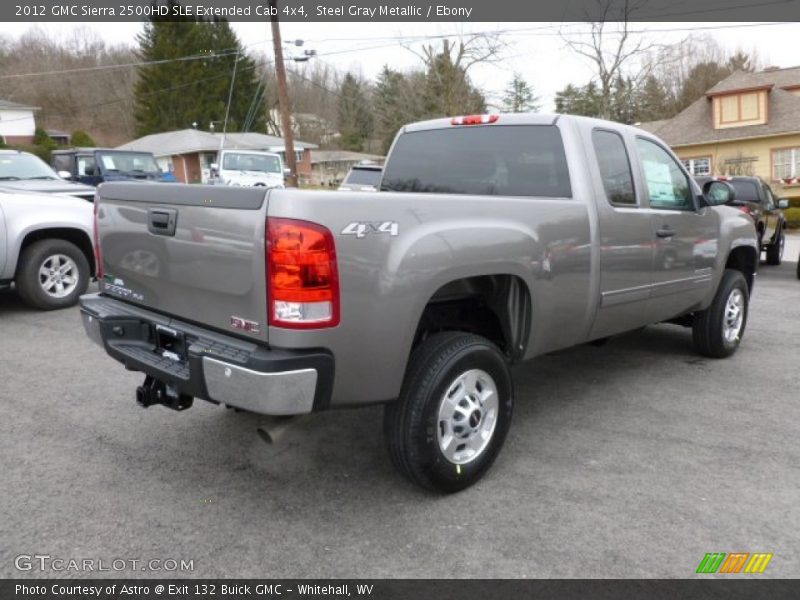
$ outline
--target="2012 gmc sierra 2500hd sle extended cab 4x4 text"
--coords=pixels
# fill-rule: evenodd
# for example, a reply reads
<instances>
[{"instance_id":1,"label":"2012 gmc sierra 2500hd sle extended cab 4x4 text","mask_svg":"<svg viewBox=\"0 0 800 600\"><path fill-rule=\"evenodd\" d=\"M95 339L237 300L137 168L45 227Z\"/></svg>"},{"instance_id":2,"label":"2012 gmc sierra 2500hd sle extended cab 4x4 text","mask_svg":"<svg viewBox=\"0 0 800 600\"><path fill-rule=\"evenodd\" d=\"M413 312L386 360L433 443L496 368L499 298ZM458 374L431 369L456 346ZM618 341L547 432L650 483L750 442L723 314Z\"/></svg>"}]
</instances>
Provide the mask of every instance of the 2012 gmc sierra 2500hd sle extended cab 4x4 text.
<instances>
[{"instance_id":1,"label":"2012 gmc sierra 2500hd sle extended cab 4x4 text","mask_svg":"<svg viewBox=\"0 0 800 600\"><path fill-rule=\"evenodd\" d=\"M696 350L710 357L729 356L741 341L758 258L757 236L751 219L737 209L723 206L735 193L727 182L709 181L702 192L660 139L632 127L575 116L502 114L442 119L405 126L398 134L384 169L380 192L345 193L179 185L104 183L96 197L96 241L102 291L81 298L82 319L88 335L128 368L146 373L145 383L136 391L139 402L184 409L194 397L268 415L294 415L338 407L385 403L385 432L392 461L405 476L424 487L449 492L467 488L484 474L499 453L511 421L514 396L509 364L666 320L692 327Z\"/></svg>"}]
</instances>

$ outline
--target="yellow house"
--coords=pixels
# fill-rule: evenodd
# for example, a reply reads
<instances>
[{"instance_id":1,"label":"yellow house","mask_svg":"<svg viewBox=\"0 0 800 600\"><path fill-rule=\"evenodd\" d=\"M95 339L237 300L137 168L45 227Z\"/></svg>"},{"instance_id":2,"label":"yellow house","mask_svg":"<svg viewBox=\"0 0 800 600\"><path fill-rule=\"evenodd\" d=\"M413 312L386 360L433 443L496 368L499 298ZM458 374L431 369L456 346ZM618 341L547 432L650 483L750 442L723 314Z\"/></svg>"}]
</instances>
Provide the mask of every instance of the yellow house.
<instances>
[{"instance_id":1,"label":"yellow house","mask_svg":"<svg viewBox=\"0 0 800 600\"><path fill-rule=\"evenodd\" d=\"M656 134L669 144L693 175L757 175L769 183L778 197L800 198L800 67L782 69L769 69L758 72L737 71L711 89L701 98L671 119L640 124L640 126Z\"/></svg>"}]
</instances>

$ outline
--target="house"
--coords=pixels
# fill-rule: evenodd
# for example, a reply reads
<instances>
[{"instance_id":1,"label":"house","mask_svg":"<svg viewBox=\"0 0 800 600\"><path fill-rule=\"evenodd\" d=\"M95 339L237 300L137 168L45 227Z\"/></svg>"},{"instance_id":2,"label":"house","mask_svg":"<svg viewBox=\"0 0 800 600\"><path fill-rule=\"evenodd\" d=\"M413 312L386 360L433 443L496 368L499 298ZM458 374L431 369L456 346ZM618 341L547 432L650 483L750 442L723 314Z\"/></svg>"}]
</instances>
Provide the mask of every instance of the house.
<instances>
[{"instance_id":1,"label":"house","mask_svg":"<svg viewBox=\"0 0 800 600\"><path fill-rule=\"evenodd\" d=\"M800 198L800 66L782 69L772 68L757 72L737 71L707 91L705 95L671 119L640 124L639 126L661 137L683 161L693 175L757 175L769 182L779 197Z\"/></svg>"},{"instance_id":2,"label":"house","mask_svg":"<svg viewBox=\"0 0 800 600\"><path fill-rule=\"evenodd\" d=\"M253 132L245 133L215 133L193 129L181 130L148 135L117 147L120 150L143 151L153 153L161 169L173 171L178 180L186 183L205 182L209 180L211 164L217 161L217 152L222 148L227 149L255 150L279 153L285 161L285 146L282 138ZM308 181L311 177L311 151L316 145L295 140L294 144L297 163L298 178L302 181Z\"/></svg>"},{"instance_id":3,"label":"house","mask_svg":"<svg viewBox=\"0 0 800 600\"><path fill-rule=\"evenodd\" d=\"M339 184L347 174L351 167L359 163L368 162L379 164L384 164L385 156L338 150L315 150L312 156L312 166L311 183L317 185L331 186Z\"/></svg>"},{"instance_id":4,"label":"house","mask_svg":"<svg viewBox=\"0 0 800 600\"><path fill-rule=\"evenodd\" d=\"M22 144L29 144L33 143L36 126L34 113L41 109L38 107L22 104L0 99L0 143L4 143L9 145Z\"/></svg>"}]
</instances>

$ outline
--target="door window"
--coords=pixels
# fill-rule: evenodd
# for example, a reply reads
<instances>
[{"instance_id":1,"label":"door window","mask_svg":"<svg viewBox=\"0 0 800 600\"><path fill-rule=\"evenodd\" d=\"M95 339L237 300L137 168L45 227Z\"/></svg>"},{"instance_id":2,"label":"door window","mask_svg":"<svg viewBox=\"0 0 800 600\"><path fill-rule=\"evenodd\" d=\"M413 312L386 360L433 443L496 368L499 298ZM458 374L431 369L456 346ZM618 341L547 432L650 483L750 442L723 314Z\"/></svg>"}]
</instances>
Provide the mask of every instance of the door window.
<instances>
[{"instance_id":1,"label":"door window","mask_svg":"<svg viewBox=\"0 0 800 600\"><path fill-rule=\"evenodd\" d=\"M94 157L90 156L79 156L77 159L77 168L78 176L93 176L97 175L96 170Z\"/></svg>"},{"instance_id":2,"label":"door window","mask_svg":"<svg viewBox=\"0 0 800 600\"><path fill-rule=\"evenodd\" d=\"M607 200L612 204L629 205L635 205L636 201L633 184L633 178L627 152L622 138L616 133L604 130L595 130L592 135L594 149Z\"/></svg>"},{"instance_id":3,"label":"door window","mask_svg":"<svg viewBox=\"0 0 800 600\"><path fill-rule=\"evenodd\" d=\"M691 187L688 178L681 169L678 164L667 151L657 144L644 138L637 138L637 147L640 157L648 190L651 208L679 210L693 210L694 206Z\"/></svg>"}]
</instances>

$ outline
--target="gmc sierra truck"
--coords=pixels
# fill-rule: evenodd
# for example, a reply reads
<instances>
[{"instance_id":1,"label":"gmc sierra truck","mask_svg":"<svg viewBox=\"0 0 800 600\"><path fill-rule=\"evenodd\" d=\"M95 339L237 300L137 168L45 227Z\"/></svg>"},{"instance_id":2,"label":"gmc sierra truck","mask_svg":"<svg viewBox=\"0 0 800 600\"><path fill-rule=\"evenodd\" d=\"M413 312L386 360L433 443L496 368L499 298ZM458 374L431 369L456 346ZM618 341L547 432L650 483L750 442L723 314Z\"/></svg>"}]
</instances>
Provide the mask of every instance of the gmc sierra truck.
<instances>
[{"instance_id":1,"label":"gmc sierra truck","mask_svg":"<svg viewBox=\"0 0 800 600\"><path fill-rule=\"evenodd\" d=\"M391 461L409 480L431 489L453 493L477 481L496 459L510 426L514 397L510 365L543 354L664 321L692 327L695 349L709 357L733 355L741 341L758 259L758 242L751 218L728 205L736 193L727 182L711 181L701 190L662 141L634 127L574 116L502 114L449 118L407 125L398 133L384 170L380 191L353 193L173 185L103 184L95 204L101 292L82 297L81 310L85 332L116 360L146 376L136 395L140 404L185 409L196 398L268 415L292 415L385 402L384 429Z\"/></svg>"}]
</instances>

